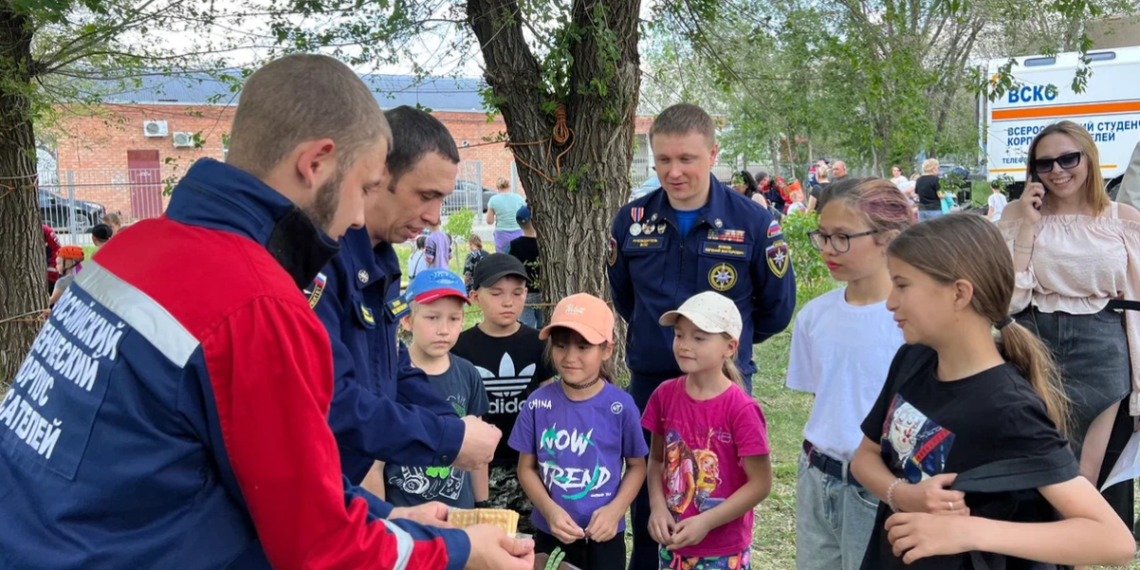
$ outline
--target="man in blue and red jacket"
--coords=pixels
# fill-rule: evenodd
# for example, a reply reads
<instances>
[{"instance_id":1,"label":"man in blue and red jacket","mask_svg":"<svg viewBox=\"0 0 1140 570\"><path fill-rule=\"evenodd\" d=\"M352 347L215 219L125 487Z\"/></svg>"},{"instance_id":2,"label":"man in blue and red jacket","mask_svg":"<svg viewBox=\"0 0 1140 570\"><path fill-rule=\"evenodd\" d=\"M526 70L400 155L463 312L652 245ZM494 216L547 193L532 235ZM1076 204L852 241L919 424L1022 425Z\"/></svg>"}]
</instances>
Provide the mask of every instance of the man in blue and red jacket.
<instances>
[{"instance_id":1,"label":"man in blue and red jacket","mask_svg":"<svg viewBox=\"0 0 1140 570\"><path fill-rule=\"evenodd\" d=\"M381 501L345 483L326 416L332 396L332 356L327 334L299 291L338 250L334 237L363 224L362 196L381 184L390 131L371 92L348 67L324 56L294 55L272 62L247 79L233 125L228 166L208 159L197 162L180 182L163 217L142 222L102 249L56 306L0 407L0 568L152 568L213 569L420 568L529 568L533 563L532 545L487 526L459 530L424 527L409 520L380 520L376 516L433 518L423 513L395 512Z\"/></svg>"}]
</instances>

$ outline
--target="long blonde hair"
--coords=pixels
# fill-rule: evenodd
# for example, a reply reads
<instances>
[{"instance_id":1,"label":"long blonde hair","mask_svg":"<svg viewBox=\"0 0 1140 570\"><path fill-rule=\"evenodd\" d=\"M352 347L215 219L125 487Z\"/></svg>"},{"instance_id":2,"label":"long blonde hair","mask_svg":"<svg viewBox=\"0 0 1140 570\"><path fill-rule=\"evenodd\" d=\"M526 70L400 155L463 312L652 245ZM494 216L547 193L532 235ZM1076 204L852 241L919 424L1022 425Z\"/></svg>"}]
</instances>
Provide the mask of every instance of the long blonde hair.
<instances>
[{"instance_id":1,"label":"long blonde hair","mask_svg":"<svg viewBox=\"0 0 1140 570\"><path fill-rule=\"evenodd\" d=\"M1027 165L1027 179L1031 179L1036 158L1037 146L1044 137L1054 134L1064 134L1074 141L1080 149L1087 166L1088 173L1082 193L1096 215L1101 214L1110 206L1111 202L1105 189L1103 177L1100 167L1099 152L1094 140L1084 127L1074 122L1066 120L1045 127L1033 140L1029 147Z\"/></svg>"},{"instance_id":2,"label":"long blonde hair","mask_svg":"<svg viewBox=\"0 0 1140 570\"><path fill-rule=\"evenodd\" d=\"M970 282L974 288L970 308L997 326L1007 318L1014 287L1014 269L1011 255L1000 232L993 223L983 217L970 214L952 214L912 226L892 241L888 249L888 255L909 264L945 286L961 279ZM1028 329L1014 322L1000 329L998 348L1005 359L1017 367L1044 401L1048 414L1062 434L1067 432L1069 403L1061 387L1059 374L1047 347Z\"/></svg>"},{"instance_id":3,"label":"long blonde hair","mask_svg":"<svg viewBox=\"0 0 1140 570\"><path fill-rule=\"evenodd\" d=\"M736 358L737 354L735 351L730 357L726 359L723 365L722 372L731 382L739 387L743 390L746 390L743 380L743 375L736 363ZM732 339L727 333L723 333L728 338Z\"/></svg>"}]
</instances>

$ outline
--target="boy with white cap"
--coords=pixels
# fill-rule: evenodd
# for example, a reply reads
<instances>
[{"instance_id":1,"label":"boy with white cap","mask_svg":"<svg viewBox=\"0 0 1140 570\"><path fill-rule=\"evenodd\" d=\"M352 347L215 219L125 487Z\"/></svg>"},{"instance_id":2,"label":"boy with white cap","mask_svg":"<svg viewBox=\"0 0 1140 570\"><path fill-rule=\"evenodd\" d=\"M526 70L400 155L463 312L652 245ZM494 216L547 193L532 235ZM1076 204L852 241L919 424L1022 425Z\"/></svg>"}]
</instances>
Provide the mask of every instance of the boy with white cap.
<instances>
[{"instance_id":1,"label":"boy with white cap","mask_svg":"<svg viewBox=\"0 0 1140 570\"><path fill-rule=\"evenodd\" d=\"M663 314L659 324L675 328L673 351L684 376L664 382L649 399L641 425L652 433L649 479L650 518L648 532L659 545L659 567L704 570L728 568L745 570L749 569L754 508L770 493L772 478L765 419L759 407L745 391L735 361L743 327L740 312L731 300L712 291L694 295L676 310Z\"/></svg>"}]
</instances>

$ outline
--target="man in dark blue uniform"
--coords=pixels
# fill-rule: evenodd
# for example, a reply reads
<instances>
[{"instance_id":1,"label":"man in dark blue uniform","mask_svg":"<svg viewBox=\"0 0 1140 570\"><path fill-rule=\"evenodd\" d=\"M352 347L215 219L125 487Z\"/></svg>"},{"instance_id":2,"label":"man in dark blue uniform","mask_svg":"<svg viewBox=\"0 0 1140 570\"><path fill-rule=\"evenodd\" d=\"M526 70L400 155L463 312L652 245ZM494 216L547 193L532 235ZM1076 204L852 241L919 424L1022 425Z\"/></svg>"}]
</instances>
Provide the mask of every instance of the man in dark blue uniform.
<instances>
[{"instance_id":1,"label":"man in dark blue uniform","mask_svg":"<svg viewBox=\"0 0 1140 570\"><path fill-rule=\"evenodd\" d=\"M784 330L791 320L796 300L794 278L787 245L778 222L758 204L724 186L710 174L717 152L713 120L698 106L680 103L665 110L656 118L649 133L656 169L663 187L623 207L612 224L607 263L615 310L628 322L627 361L632 375L629 390L642 412L654 389L666 380L683 375L672 355L673 330L657 323L663 313L675 309L695 293L712 290L733 299L745 320L737 362L749 393L754 366L751 347ZM657 546L647 532L649 513L647 490L644 486L632 508L634 540L630 569L657 569Z\"/></svg>"},{"instance_id":2,"label":"man in dark blue uniform","mask_svg":"<svg viewBox=\"0 0 1140 570\"><path fill-rule=\"evenodd\" d=\"M411 466L454 466L467 471L489 463L502 433L498 429L474 417L458 419L451 405L435 394L422 371L412 367L406 350L397 338L398 320L408 308L400 292L401 268L392 244L419 236L425 226L438 224L443 200L454 188L459 158L454 140L443 124L423 111L404 106L384 113L393 131L393 143L387 154L387 175L385 183L365 197L365 228L349 230L341 240L341 251L306 290L309 301L326 328L332 341L336 383L328 419L338 443L343 471L353 484L361 484L376 460Z\"/></svg>"}]
</instances>

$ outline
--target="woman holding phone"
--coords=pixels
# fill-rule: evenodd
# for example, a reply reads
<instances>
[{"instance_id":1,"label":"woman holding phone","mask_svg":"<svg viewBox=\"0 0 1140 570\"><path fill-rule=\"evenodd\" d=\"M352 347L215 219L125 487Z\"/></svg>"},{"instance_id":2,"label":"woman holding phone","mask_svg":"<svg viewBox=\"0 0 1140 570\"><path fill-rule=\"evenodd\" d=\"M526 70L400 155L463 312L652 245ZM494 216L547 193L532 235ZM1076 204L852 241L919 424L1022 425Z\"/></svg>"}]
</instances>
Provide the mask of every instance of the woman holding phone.
<instances>
[{"instance_id":1,"label":"woman holding phone","mask_svg":"<svg viewBox=\"0 0 1140 570\"><path fill-rule=\"evenodd\" d=\"M1097 147L1086 129L1070 121L1061 121L1042 130L1029 146L1027 184L1019 200L1007 205L999 225L1013 256L1017 282L1009 311L1019 323L1031 329L1048 345L1059 367L1065 394L1071 402L1069 439L1080 462L1080 474L1097 485L1119 405L1127 405L1131 416L1140 415L1140 311L1121 311L1111 302L1122 299L1140 300L1140 213L1133 207L1111 202L1105 192Z\"/></svg>"}]
</instances>

